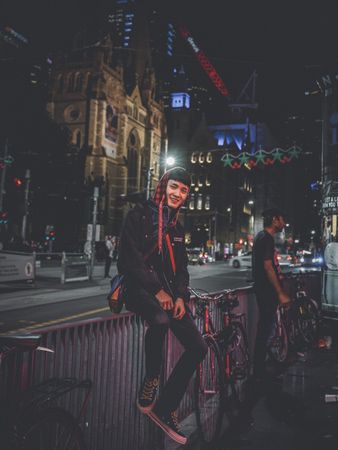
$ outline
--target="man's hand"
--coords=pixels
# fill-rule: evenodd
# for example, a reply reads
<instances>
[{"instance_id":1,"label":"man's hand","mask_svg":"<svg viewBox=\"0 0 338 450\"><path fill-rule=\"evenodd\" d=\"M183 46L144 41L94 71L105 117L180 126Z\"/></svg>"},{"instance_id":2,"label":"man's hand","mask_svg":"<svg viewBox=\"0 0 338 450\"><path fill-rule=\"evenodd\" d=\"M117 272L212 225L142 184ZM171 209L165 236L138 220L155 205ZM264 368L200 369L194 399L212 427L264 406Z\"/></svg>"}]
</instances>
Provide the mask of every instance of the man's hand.
<instances>
[{"instance_id":1,"label":"man's hand","mask_svg":"<svg viewBox=\"0 0 338 450\"><path fill-rule=\"evenodd\" d=\"M165 310L171 310L173 307L173 301L172 297L168 294L162 289L155 295L155 296L159 303L161 307Z\"/></svg>"},{"instance_id":2,"label":"man's hand","mask_svg":"<svg viewBox=\"0 0 338 450\"><path fill-rule=\"evenodd\" d=\"M184 301L182 298L177 298L174 305L173 318L179 320L181 320L185 314L186 311Z\"/></svg>"},{"instance_id":3,"label":"man's hand","mask_svg":"<svg viewBox=\"0 0 338 450\"><path fill-rule=\"evenodd\" d=\"M284 292L280 292L278 295L278 299L281 306L288 307L291 305L291 300L289 296Z\"/></svg>"}]
</instances>

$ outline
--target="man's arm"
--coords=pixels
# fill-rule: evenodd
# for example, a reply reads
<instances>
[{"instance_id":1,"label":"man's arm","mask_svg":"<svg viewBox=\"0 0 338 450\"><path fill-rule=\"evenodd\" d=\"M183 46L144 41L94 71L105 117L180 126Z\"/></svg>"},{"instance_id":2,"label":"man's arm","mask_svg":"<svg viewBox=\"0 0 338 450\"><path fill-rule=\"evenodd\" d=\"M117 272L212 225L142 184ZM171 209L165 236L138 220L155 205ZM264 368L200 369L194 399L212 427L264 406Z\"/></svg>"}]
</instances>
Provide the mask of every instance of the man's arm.
<instances>
[{"instance_id":1,"label":"man's arm","mask_svg":"<svg viewBox=\"0 0 338 450\"><path fill-rule=\"evenodd\" d=\"M286 304L290 302L290 299L288 295L283 290L280 282L274 269L272 260L268 259L269 260L264 260L264 268L267 275L269 281L275 290L278 297L279 302L282 304Z\"/></svg>"}]
</instances>

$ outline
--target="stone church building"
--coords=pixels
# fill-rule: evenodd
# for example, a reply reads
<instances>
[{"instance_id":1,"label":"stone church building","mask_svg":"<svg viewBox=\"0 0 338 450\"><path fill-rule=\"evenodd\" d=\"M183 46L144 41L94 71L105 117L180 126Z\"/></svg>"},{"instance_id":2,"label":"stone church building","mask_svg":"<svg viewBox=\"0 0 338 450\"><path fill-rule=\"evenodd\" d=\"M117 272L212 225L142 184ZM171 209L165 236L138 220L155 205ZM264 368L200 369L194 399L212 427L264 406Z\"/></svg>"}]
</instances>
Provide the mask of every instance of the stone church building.
<instances>
[{"instance_id":1,"label":"stone church building","mask_svg":"<svg viewBox=\"0 0 338 450\"><path fill-rule=\"evenodd\" d=\"M67 130L73 151L84 154L83 182L89 187L100 186L98 222L101 226L101 240L105 234L119 234L125 206L119 201L121 194L125 195L146 190L149 168L152 172L151 187L158 181L163 164L163 159L167 146L167 133L163 106L158 99L155 75L150 63L143 56L142 64L123 67L115 55L111 37L107 36L99 40L85 45L77 45L70 51L54 58L52 78L47 109L52 119L63 128ZM83 223L81 229L86 230L86 223Z\"/></svg>"}]
</instances>

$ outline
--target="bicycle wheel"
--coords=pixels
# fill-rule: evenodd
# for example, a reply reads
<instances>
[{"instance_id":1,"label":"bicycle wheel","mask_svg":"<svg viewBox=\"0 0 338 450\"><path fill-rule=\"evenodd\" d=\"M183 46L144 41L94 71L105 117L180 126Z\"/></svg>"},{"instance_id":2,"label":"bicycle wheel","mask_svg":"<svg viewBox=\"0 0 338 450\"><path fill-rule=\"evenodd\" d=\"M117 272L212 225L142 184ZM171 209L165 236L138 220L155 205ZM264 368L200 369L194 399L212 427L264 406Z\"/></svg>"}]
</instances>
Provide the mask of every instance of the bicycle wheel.
<instances>
[{"instance_id":1,"label":"bicycle wheel","mask_svg":"<svg viewBox=\"0 0 338 450\"><path fill-rule=\"evenodd\" d=\"M226 389L226 393L229 402L229 397L230 397L233 410L238 406L238 402L244 400L245 385L249 377L250 371L250 363L247 334L241 322L233 322L230 326L232 330L230 339L226 346L225 355L226 369L228 389ZM228 402L226 400L226 407Z\"/></svg>"},{"instance_id":2,"label":"bicycle wheel","mask_svg":"<svg viewBox=\"0 0 338 450\"><path fill-rule=\"evenodd\" d=\"M204 443L210 444L215 442L220 435L222 423L224 399L224 377L223 362L216 340L210 335L204 335L205 342L208 346L208 352L202 363L197 368L194 386L195 411L198 431L201 439Z\"/></svg>"},{"instance_id":3,"label":"bicycle wheel","mask_svg":"<svg viewBox=\"0 0 338 450\"><path fill-rule=\"evenodd\" d=\"M25 450L85 450L85 445L83 439L82 432L74 417L66 410L59 408L50 408L42 410L28 423L22 436L20 449Z\"/></svg>"},{"instance_id":4,"label":"bicycle wheel","mask_svg":"<svg viewBox=\"0 0 338 450\"><path fill-rule=\"evenodd\" d=\"M274 323L272 333L269 339L268 344L268 353L271 359L277 362L283 362L286 360L288 352L288 338L287 331L280 312L277 312L276 319Z\"/></svg>"},{"instance_id":5,"label":"bicycle wheel","mask_svg":"<svg viewBox=\"0 0 338 450\"><path fill-rule=\"evenodd\" d=\"M306 344L311 344L314 342L317 335L319 324L319 309L316 302L312 299L305 297L298 309L298 328L301 335L303 339Z\"/></svg>"}]
</instances>

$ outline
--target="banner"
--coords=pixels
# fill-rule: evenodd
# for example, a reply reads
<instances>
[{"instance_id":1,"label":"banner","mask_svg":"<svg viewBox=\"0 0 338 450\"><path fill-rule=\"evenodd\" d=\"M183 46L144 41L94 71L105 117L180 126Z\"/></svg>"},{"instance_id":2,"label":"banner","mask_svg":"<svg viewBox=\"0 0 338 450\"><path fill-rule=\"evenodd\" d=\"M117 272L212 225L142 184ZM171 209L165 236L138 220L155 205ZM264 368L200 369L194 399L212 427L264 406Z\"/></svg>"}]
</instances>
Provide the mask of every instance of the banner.
<instances>
[{"instance_id":1,"label":"banner","mask_svg":"<svg viewBox=\"0 0 338 450\"><path fill-rule=\"evenodd\" d=\"M0 282L21 281L34 281L35 277L35 259L33 255L29 254L6 252L0 252Z\"/></svg>"},{"instance_id":2,"label":"banner","mask_svg":"<svg viewBox=\"0 0 338 450\"><path fill-rule=\"evenodd\" d=\"M106 155L115 159L117 155L117 138L118 118L118 114L116 109L112 104L108 104L106 108L105 121L104 147L106 151Z\"/></svg>"}]
</instances>

